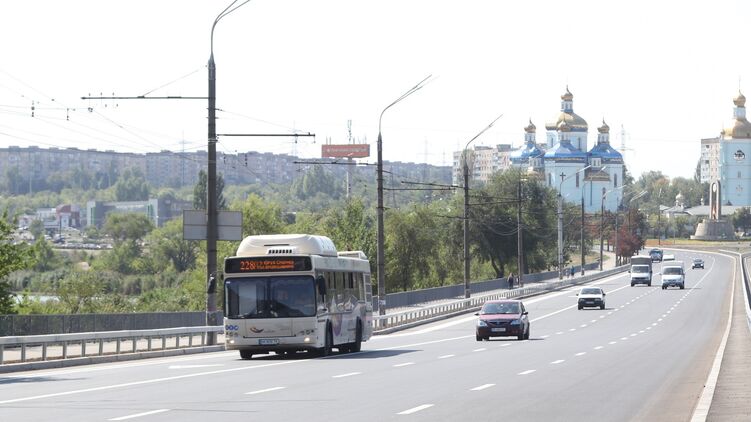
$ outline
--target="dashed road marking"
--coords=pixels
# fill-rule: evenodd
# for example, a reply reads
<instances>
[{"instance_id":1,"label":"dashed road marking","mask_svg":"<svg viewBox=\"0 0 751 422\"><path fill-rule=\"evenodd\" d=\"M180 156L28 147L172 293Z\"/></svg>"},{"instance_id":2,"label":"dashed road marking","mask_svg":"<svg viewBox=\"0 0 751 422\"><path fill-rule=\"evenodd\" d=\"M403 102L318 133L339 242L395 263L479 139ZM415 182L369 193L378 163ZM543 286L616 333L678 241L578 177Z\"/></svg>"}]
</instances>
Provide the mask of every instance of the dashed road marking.
<instances>
[{"instance_id":1,"label":"dashed road marking","mask_svg":"<svg viewBox=\"0 0 751 422\"><path fill-rule=\"evenodd\" d=\"M494 384L485 384L480 386L472 388L471 391L480 391L496 385Z\"/></svg>"},{"instance_id":2,"label":"dashed road marking","mask_svg":"<svg viewBox=\"0 0 751 422\"><path fill-rule=\"evenodd\" d=\"M332 376L332 378L342 378L357 375L361 374L361 372L351 372L349 373L348 373L337 375Z\"/></svg>"},{"instance_id":3,"label":"dashed road marking","mask_svg":"<svg viewBox=\"0 0 751 422\"><path fill-rule=\"evenodd\" d=\"M551 362L551 364L559 364L565 361L566 360L561 359Z\"/></svg>"},{"instance_id":4,"label":"dashed road marking","mask_svg":"<svg viewBox=\"0 0 751 422\"><path fill-rule=\"evenodd\" d=\"M397 413L399 415L407 415L424 410L433 406L435 406L432 404L424 404L419 406Z\"/></svg>"},{"instance_id":5,"label":"dashed road marking","mask_svg":"<svg viewBox=\"0 0 751 422\"><path fill-rule=\"evenodd\" d=\"M451 354L447 355L443 355L438 357L438 359L443 359L450 358L455 356L454 354Z\"/></svg>"},{"instance_id":6,"label":"dashed road marking","mask_svg":"<svg viewBox=\"0 0 751 422\"><path fill-rule=\"evenodd\" d=\"M527 370L520 373L517 375L527 375L535 372L537 371L533 369L531 370Z\"/></svg>"},{"instance_id":7,"label":"dashed road marking","mask_svg":"<svg viewBox=\"0 0 751 422\"><path fill-rule=\"evenodd\" d=\"M159 409L157 410L149 411L131 415L124 416L110 419L107 420L111 421L121 421L140 417L154 414L166 412L170 410L171 409Z\"/></svg>"},{"instance_id":8,"label":"dashed road marking","mask_svg":"<svg viewBox=\"0 0 751 422\"><path fill-rule=\"evenodd\" d=\"M406 363L396 364L392 366L395 367L403 367L407 366L412 365L415 363L413 362L404 362Z\"/></svg>"},{"instance_id":9,"label":"dashed road marking","mask_svg":"<svg viewBox=\"0 0 751 422\"><path fill-rule=\"evenodd\" d=\"M244 394L248 395L252 395L264 393L274 391L280 390L286 388L284 387L274 387L270 388L259 390L248 392Z\"/></svg>"}]
</instances>

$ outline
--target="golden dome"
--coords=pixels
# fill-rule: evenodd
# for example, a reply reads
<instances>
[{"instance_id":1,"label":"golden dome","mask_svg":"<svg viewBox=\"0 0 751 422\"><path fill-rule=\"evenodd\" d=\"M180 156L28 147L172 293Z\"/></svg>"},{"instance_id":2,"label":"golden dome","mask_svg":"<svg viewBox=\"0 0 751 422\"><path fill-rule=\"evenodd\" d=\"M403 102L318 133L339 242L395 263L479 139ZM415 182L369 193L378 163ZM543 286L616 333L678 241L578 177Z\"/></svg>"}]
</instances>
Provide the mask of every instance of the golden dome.
<instances>
[{"instance_id":1,"label":"golden dome","mask_svg":"<svg viewBox=\"0 0 751 422\"><path fill-rule=\"evenodd\" d=\"M746 99L744 95L739 91L738 95L733 99L734 104L738 107L744 107L745 105Z\"/></svg>"},{"instance_id":2,"label":"golden dome","mask_svg":"<svg viewBox=\"0 0 751 422\"><path fill-rule=\"evenodd\" d=\"M586 131L588 130L588 125L586 121L575 113L560 112L554 119L546 124L546 130L556 130L561 122L566 122L569 127L573 130Z\"/></svg>"},{"instance_id":3,"label":"golden dome","mask_svg":"<svg viewBox=\"0 0 751 422\"><path fill-rule=\"evenodd\" d=\"M573 95L569 90L568 86L566 86L566 91L565 93L561 95L561 99L565 101L572 101L573 99Z\"/></svg>"},{"instance_id":4,"label":"golden dome","mask_svg":"<svg viewBox=\"0 0 751 422\"><path fill-rule=\"evenodd\" d=\"M601 133L609 133L609 127L605 122L603 118L602 125L602 126L598 128L598 132Z\"/></svg>"},{"instance_id":5,"label":"golden dome","mask_svg":"<svg viewBox=\"0 0 751 422\"><path fill-rule=\"evenodd\" d=\"M536 126L531 122L531 118L529 121L529 125L526 127L525 128L525 132L530 133L535 133L536 131Z\"/></svg>"},{"instance_id":6,"label":"golden dome","mask_svg":"<svg viewBox=\"0 0 751 422\"><path fill-rule=\"evenodd\" d=\"M557 129L562 132L570 132L571 130L571 126L564 120L557 125Z\"/></svg>"},{"instance_id":7,"label":"golden dome","mask_svg":"<svg viewBox=\"0 0 751 422\"><path fill-rule=\"evenodd\" d=\"M750 122L744 118L740 119L736 119L732 127L727 128L722 131L722 135L727 138L738 139L751 139L751 122Z\"/></svg>"}]
</instances>

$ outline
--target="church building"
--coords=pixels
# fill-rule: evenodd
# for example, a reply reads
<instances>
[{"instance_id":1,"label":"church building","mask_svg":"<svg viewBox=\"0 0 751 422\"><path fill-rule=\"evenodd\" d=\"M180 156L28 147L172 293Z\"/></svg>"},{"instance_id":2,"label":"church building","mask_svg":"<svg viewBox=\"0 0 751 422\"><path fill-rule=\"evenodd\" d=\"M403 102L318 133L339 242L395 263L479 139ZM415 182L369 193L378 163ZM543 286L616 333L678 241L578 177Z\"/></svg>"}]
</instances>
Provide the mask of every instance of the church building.
<instances>
[{"instance_id":1,"label":"church building","mask_svg":"<svg viewBox=\"0 0 751 422\"><path fill-rule=\"evenodd\" d=\"M546 142L543 146L536 144L535 137L536 128L531 121L525 129L525 142L522 147L512 152L510 156L511 165L536 176L561 193L564 201L578 203L584 199L585 212L590 213L600 212L604 200L604 208L609 211L615 211L623 196L622 190L623 174L623 156L610 145L609 127L604 121L598 131L597 143L588 151L588 122L573 112L573 95L566 87L566 92L561 97L561 110L550 122L546 123Z\"/></svg>"}]
</instances>

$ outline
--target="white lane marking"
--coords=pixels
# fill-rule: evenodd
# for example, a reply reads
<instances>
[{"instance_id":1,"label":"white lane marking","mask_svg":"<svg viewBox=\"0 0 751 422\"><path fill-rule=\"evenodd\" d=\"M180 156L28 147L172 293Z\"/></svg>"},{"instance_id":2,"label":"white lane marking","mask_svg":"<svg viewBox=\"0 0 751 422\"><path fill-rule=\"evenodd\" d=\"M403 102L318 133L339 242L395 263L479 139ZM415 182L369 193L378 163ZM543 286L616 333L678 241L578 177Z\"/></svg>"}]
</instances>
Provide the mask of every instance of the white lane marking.
<instances>
[{"instance_id":1,"label":"white lane marking","mask_svg":"<svg viewBox=\"0 0 751 422\"><path fill-rule=\"evenodd\" d=\"M559 364L563 362L565 362L565 360L561 359L551 362L551 364Z\"/></svg>"},{"instance_id":2,"label":"white lane marking","mask_svg":"<svg viewBox=\"0 0 751 422\"><path fill-rule=\"evenodd\" d=\"M610 311L606 314L609 315L610 315L614 312L612 311Z\"/></svg>"},{"instance_id":3,"label":"white lane marking","mask_svg":"<svg viewBox=\"0 0 751 422\"><path fill-rule=\"evenodd\" d=\"M615 344L618 342L614 341L612 341L607 344L611 345Z\"/></svg>"},{"instance_id":4,"label":"white lane marking","mask_svg":"<svg viewBox=\"0 0 751 422\"><path fill-rule=\"evenodd\" d=\"M252 395L264 393L274 391L280 390L286 388L284 387L274 387L270 388L259 390L248 392L244 394L246 395Z\"/></svg>"},{"instance_id":5,"label":"white lane marking","mask_svg":"<svg viewBox=\"0 0 751 422\"><path fill-rule=\"evenodd\" d=\"M167 368L170 369L191 369L195 368L216 367L220 367L225 365L223 364L199 364L195 365L172 365Z\"/></svg>"},{"instance_id":6,"label":"white lane marking","mask_svg":"<svg viewBox=\"0 0 751 422\"><path fill-rule=\"evenodd\" d=\"M605 315L602 315L598 318L605 318Z\"/></svg>"},{"instance_id":7,"label":"white lane marking","mask_svg":"<svg viewBox=\"0 0 751 422\"><path fill-rule=\"evenodd\" d=\"M646 332L644 330L640 330L639 333L642 334Z\"/></svg>"},{"instance_id":8,"label":"white lane marking","mask_svg":"<svg viewBox=\"0 0 751 422\"><path fill-rule=\"evenodd\" d=\"M735 285L736 283L735 276L737 268L737 261L734 259L733 274L734 274L728 316L728 320L724 334L716 355L711 369L703 388L702 393L692 415L691 422L701 422L706 421L713 398L727 342L730 332L732 320ZM704 280L705 275L699 283ZM740 259L744 259L739 255Z\"/></svg>"},{"instance_id":9,"label":"white lane marking","mask_svg":"<svg viewBox=\"0 0 751 422\"><path fill-rule=\"evenodd\" d=\"M587 324L582 324L581 323L580 328L584 328L587 327Z\"/></svg>"},{"instance_id":10,"label":"white lane marking","mask_svg":"<svg viewBox=\"0 0 751 422\"><path fill-rule=\"evenodd\" d=\"M654 327L651 326L650 327L646 327L646 330L650 330Z\"/></svg>"},{"instance_id":11,"label":"white lane marking","mask_svg":"<svg viewBox=\"0 0 751 422\"><path fill-rule=\"evenodd\" d=\"M486 384L470 389L472 391L480 391L491 387L496 385L494 384Z\"/></svg>"},{"instance_id":12,"label":"white lane marking","mask_svg":"<svg viewBox=\"0 0 751 422\"><path fill-rule=\"evenodd\" d=\"M555 333L557 334L555 335L560 335L564 333L560 331Z\"/></svg>"},{"instance_id":13,"label":"white lane marking","mask_svg":"<svg viewBox=\"0 0 751 422\"><path fill-rule=\"evenodd\" d=\"M623 337L619 340L625 341L628 340L628 337Z\"/></svg>"},{"instance_id":14,"label":"white lane marking","mask_svg":"<svg viewBox=\"0 0 751 422\"><path fill-rule=\"evenodd\" d=\"M236 372L254 369L294 364L305 362L304 360L294 360L292 361L277 362L252 366L248 366L187 374L168 377L157 378L139 381L75 390L32 396L0 401L0 404L6 404L33 400L50 398L97 391L102 391L128 387L158 383L196 377Z\"/></svg>"},{"instance_id":15,"label":"white lane marking","mask_svg":"<svg viewBox=\"0 0 751 422\"><path fill-rule=\"evenodd\" d=\"M486 348L480 348L473 350L473 352L479 352L487 350Z\"/></svg>"},{"instance_id":16,"label":"white lane marking","mask_svg":"<svg viewBox=\"0 0 751 422\"><path fill-rule=\"evenodd\" d=\"M361 372L350 372L352 373L348 373L337 375L332 376L332 378L340 378L352 376L361 374Z\"/></svg>"},{"instance_id":17,"label":"white lane marking","mask_svg":"<svg viewBox=\"0 0 751 422\"><path fill-rule=\"evenodd\" d=\"M403 367L407 366L412 365L415 363L413 362L405 362L407 363L396 364L392 366L395 367Z\"/></svg>"},{"instance_id":18,"label":"white lane marking","mask_svg":"<svg viewBox=\"0 0 751 422\"><path fill-rule=\"evenodd\" d=\"M166 412L172 409L157 409L159 410L150 411L136 414L119 417L110 419L107 420L111 421L119 421L131 419L149 415Z\"/></svg>"},{"instance_id":19,"label":"white lane marking","mask_svg":"<svg viewBox=\"0 0 751 422\"><path fill-rule=\"evenodd\" d=\"M638 335L635 333L633 333L629 336L634 337Z\"/></svg>"},{"instance_id":20,"label":"white lane marking","mask_svg":"<svg viewBox=\"0 0 751 422\"><path fill-rule=\"evenodd\" d=\"M569 329L570 332L576 331L576 329L574 328Z\"/></svg>"},{"instance_id":21,"label":"white lane marking","mask_svg":"<svg viewBox=\"0 0 751 422\"><path fill-rule=\"evenodd\" d=\"M662 318L660 318L656 321L660 322L664 319Z\"/></svg>"},{"instance_id":22,"label":"white lane marking","mask_svg":"<svg viewBox=\"0 0 751 422\"><path fill-rule=\"evenodd\" d=\"M526 375L536 372L536 370L527 370L525 371L524 371L518 374L519 375Z\"/></svg>"},{"instance_id":23,"label":"white lane marking","mask_svg":"<svg viewBox=\"0 0 751 422\"><path fill-rule=\"evenodd\" d=\"M652 323L652 326L656 326L659 324L655 323Z\"/></svg>"},{"instance_id":24,"label":"white lane marking","mask_svg":"<svg viewBox=\"0 0 751 422\"><path fill-rule=\"evenodd\" d=\"M135 367L159 365L171 362L181 362L222 358L231 355L236 355L237 351L224 351L220 352L214 352L199 356L177 356L161 358L148 359L144 361L124 362L116 364L109 364L95 365L65 370L61 369L29 372L25 372L21 374L4 375L4 378L34 378L65 375L70 374L91 372L115 369L123 369Z\"/></svg>"},{"instance_id":25,"label":"white lane marking","mask_svg":"<svg viewBox=\"0 0 751 422\"><path fill-rule=\"evenodd\" d=\"M456 356L453 354L449 354L447 355L443 355L438 357L438 359L443 359L450 358Z\"/></svg>"},{"instance_id":26,"label":"white lane marking","mask_svg":"<svg viewBox=\"0 0 751 422\"><path fill-rule=\"evenodd\" d=\"M598 320L594 319L589 322L593 323L596 323L597 321Z\"/></svg>"},{"instance_id":27,"label":"white lane marking","mask_svg":"<svg viewBox=\"0 0 751 422\"><path fill-rule=\"evenodd\" d=\"M582 356L586 354L586 352L580 352L575 355L576 356Z\"/></svg>"},{"instance_id":28,"label":"white lane marking","mask_svg":"<svg viewBox=\"0 0 751 422\"><path fill-rule=\"evenodd\" d=\"M407 415L424 410L433 406L435 406L432 404L425 404L397 413L399 415Z\"/></svg>"},{"instance_id":29,"label":"white lane marking","mask_svg":"<svg viewBox=\"0 0 751 422\"><path fill-rule=\"evenodd\" d=\"M603 346L598 346L594 347L594 350L598 350L603 349Z\"/></svg>"},{"instance_id":30,"label":"white lane marking","mask_svg":"<svg viewBox=\"0 0 751 422\"><path fill-rule=\"evenodd\" d=\"M540 338L544 339L549 337L549 335L544 335L540 336Z\"/></svg>"},{"instance_id":31,"label":"white lane marking","mask_svg":"<svg viewBox=\"0 0 751 422\"><path fill-rule=\"evenodd\" d=\"M505 343L507 344L504 344L500 347L507 347L512 345L509 343Z\"/></svg>"}]
</instances>

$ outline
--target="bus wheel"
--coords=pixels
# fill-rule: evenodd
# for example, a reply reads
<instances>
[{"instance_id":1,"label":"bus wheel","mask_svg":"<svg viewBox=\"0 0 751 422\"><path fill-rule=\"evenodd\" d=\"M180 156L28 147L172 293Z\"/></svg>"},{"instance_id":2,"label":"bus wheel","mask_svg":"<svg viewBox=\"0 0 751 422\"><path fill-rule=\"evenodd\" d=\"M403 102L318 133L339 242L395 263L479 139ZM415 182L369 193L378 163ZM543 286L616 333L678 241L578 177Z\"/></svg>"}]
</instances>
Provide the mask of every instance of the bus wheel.
<instances>
[{"instance_id":1,"label":"bus wheel","mask_svg":"<svg viewBox=\"0 0 751 422\"><path fill-rule=\"evenodd\" d=\"M357 323L356 332L356 338L354 343L352 343L349 349L349 352L358 352L361 350L362 336L362 325L360 320L358 319Z\"/></svg>"},{"instance_id":2,"label":"bus wheel","mask_svg":"<svg viewBox=\"0 0 751 422\"><path fill-rule=\"evenodd\" d=\"M251 359L252 358L252 354L251 351L247 350L240 350L239 352L242 359L247 360Z\"/></svg>"},{"instance_id":3,"label":"bus wheel","mask_svg":"<svg viewBox=\"0 0 751 422\"><path fill-rule=\"evenodd\" d=\"M324 347L319 350L320 356L324 357L328 356L332 354L333 342L333 338L330 326L327 326L325 336L325 340Z\"/></svg>"}]
</instances>

